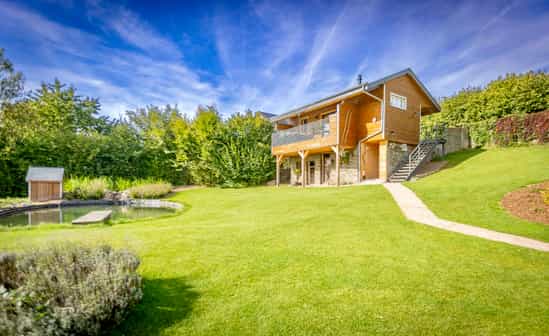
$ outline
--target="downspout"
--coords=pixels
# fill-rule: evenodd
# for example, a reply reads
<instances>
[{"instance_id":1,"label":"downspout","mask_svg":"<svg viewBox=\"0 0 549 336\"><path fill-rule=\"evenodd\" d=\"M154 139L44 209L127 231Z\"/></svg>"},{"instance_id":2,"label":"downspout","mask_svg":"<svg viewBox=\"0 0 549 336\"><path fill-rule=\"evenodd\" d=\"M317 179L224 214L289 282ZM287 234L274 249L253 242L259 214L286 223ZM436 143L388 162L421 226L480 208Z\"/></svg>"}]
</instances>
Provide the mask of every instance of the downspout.
<instances>
[{"instance_id":1,"label":"downspout","mask_svg":"<svg viewBox=\"0 0 549 336\"><path fill-rule=\"evenodd\" d=\"M340 142L340 110L341 102L339 102L336 106L336 122L337 126L336 131L336 154L335 152L336 158L336 184L339 188L340 182L340 167L341 161L339 148Z\"/></svg>"},{"instance_id":2,"label":"downspout","mask_svg":"<svg viewBox=\"0 0 549 336\"><path fill-rule=\"evenodd\" d=\"M384 139L385 133L385 91L385 84L383 84L383 100L367 91L367 84L363 84L362 88L365 94L380 102L381 106L381 129L378 131L363 138L358 141L358 179L358 183L362 182L361 181L361 146L363 142L377 135L382 134Z\"/></svg>"},{"instance_id":3,"label":"downspout","mask_svg":"<svg viewBox=\"0 0 549 336\"><path fill-rule=\"evenodd\" d=\"M340 119L340 104L342 103L338 103L336 106L336 126L337 124L336 133L336 144L339 148L340 140Z\"/></svg>"}]
</instances>

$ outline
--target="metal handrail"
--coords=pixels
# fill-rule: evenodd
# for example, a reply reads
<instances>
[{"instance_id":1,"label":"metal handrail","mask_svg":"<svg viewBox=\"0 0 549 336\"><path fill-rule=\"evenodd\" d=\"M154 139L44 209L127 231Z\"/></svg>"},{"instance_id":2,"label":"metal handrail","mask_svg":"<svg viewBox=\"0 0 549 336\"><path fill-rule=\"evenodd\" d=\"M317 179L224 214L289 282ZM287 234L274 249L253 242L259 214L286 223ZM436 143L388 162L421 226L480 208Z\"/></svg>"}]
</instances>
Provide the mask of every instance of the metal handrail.
<instances>
[{"instance_id":1,"label":"metal handrail","mask_svg":"<svg viewBox=\"0 0 549 336\"><path fill-rule=\"evenodd\" d=\"M413 173L412 162L413 162L419 159L420 152L423 146L428 145L434 145L438 144L438 141L434 140L424 140L419 143L409 155L408 158L408 176L409 176Z\"/></svg>"}]
</instances>

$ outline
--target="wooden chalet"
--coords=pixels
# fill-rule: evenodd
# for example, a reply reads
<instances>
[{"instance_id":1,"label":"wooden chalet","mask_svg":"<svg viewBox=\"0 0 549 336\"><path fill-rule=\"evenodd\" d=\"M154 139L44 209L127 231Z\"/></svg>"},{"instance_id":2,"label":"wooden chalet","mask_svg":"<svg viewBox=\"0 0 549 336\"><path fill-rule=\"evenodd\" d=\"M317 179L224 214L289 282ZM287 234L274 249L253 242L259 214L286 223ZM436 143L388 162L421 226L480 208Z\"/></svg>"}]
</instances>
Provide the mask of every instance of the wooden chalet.
<instances>
[{"instance_id":1,"label":"wooden chalet","mask_svg":"<svg viewBox=\"0 0 549 336\"><path fill-rule=\"evenodd\" d=\"M276 156L277 168L276 182L279 186L281 169L290 169L290 184L313 185L334 185L359 183L372 179L386 182L402 163L419 150L421 117L440 111L440 106L410 68L369 83L359 83L354 87L272 118L275 128L272 138L272 154Z\"/></svg>"}]
</instances>

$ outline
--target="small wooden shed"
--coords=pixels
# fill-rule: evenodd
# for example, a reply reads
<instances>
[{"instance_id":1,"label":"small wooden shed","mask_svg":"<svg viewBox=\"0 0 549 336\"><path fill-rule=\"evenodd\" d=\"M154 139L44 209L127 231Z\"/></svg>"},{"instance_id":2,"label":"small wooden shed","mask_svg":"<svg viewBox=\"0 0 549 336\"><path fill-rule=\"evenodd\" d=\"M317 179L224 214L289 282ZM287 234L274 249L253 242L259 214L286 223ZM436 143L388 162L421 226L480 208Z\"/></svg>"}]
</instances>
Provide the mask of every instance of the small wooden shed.
<instances>
[{"instance_id":1,"label":"small wooden shed","mask_svg":"<svg viewBox=\"0 0 549 336\"><path fill-rule=\"evenodd\" d=\"M29 167L26 177L26 180L28 184L28 190L29 200L33 202L40 202L52 200L58 200L62 199L63 194L63 184L64 168L50 167Z\"/></svg>"}]
</instances>

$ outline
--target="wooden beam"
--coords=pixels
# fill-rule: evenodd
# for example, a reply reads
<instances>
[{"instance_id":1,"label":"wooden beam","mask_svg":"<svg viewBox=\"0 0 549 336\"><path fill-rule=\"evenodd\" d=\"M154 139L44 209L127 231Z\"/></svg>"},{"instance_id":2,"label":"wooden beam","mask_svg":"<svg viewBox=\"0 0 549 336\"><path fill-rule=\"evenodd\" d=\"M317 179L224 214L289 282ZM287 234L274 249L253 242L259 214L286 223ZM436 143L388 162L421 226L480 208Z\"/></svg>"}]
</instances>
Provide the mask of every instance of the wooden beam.
<instances>
[{"instance_id":1,"label":"wooden beam","mask_svg":"<svg viewBox=\"0 0 549 336\"><path fill-rule=\"evenodd\" d=\"M340 150L339 145L335 145L337 146L331 146L332 151L334 151L336 158L336 186L339 186L340 184Z\"/></svg>"},{"instance_id":2,"label":"wooden beam","mask_svg":"<svg viewBox=\"0 0 549 336\"><path fill-rule=\"evenodd\" d=\"M301 177L302 187L305 187L305 161L309 153L310 152L305 150L301 150L297 152L301 158Z\"/></svg>"},{"instance_id":3,"label":"wooden beam","mask_svg":"<svg viewBox=\"0 0 549 336\"><path fill-rule=\"evenodd\" d=\"M283 163L284 159L284 155L283 154L281 155L277 155L276 158L276 186L278 187L280 183L280 165Z\"/></svg>"},{"instance_id":4,"label":"wooden beam","mask_svg":"<svg viewBox=\"0 0 549 336\"><path fill-rule=\"evenodd\" d=\"M276 159L276 187L279 187L280 181L280 156L277 156Z\"/></svg>"},{"instance_id":5,"label":"wooden beam","mask_svg":"<svg viewBox=\"0 0 549 336\"><path fill-rule=\"evenodd\" d=\"M305 155L301 155L301 171L302 179L301 177L302 183L302 187L305 187Z\"/></svg>"}]
</instances>

